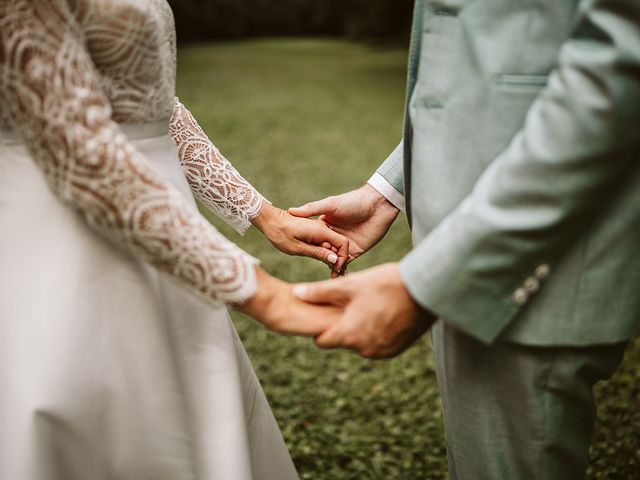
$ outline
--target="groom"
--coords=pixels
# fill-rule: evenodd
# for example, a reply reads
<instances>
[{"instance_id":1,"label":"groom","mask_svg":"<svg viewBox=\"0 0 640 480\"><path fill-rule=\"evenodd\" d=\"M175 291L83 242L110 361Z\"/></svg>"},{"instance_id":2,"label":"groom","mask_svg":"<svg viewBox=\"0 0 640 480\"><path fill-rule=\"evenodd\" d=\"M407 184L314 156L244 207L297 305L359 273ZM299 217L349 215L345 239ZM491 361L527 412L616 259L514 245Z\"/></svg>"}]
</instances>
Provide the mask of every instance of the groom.
<instances>
[{"instance_id":1,"label":"groom","mask_svg":"<svg viewBox=\"0 0 640 480\"><path fill-rule=\"evenodd\" d=\"M500 0L420 0L416 1L410 57L404 139L363 188L290 210L297 216L322 215L326 222L349 238L357 256L378 243L405 204L416 247L401 261L354 274L340 280L299 286L296 294L308 302L341 306L342 320L316 338L318 346L350 348L367 357L388 357L398 354L433 326L431 333L443 406L451 478L472 479L572 479L584 476L595 411L592 387L596 381L609 377L619 364L628 340L640 332L640 31L640 0L541 0L535 3Z\"/></svg>"}]
</instances>

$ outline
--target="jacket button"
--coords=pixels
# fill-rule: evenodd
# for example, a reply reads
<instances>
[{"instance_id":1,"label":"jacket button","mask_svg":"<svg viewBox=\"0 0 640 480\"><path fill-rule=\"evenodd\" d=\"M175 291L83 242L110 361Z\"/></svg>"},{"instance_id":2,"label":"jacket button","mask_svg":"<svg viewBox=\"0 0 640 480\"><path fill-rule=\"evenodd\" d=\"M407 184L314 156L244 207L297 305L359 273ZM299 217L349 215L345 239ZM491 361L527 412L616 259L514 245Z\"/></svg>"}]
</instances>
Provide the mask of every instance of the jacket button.
<instances>
[{"instance_id":1,"label":"jacket button","mask_svg":"<svg viewBox=\"0 0 640 480\"><path fill-rule=\"evenodd\" d=\"M529 294L527 292L524 288L517 288L519 289L515 290L512 296L512 300L515 305L521 307L519 306L524 306L527 302L529 298Z\"/></svg>"},{"instance_id":2,"label":"jacket button","mask_svg":"<svg viewBox=\"0 0 640 480\"><path fill-rule=\"evenodd\" d=\"M524 285L525 290L530 294L534 294L537 293L540 289L540 281L538 278L534 277L530 277L525 280Z\"/></svg>"},{"instance_id":3,"label":"jacket button","mask_svg":"<svg viewBox=\"0 0 640 480\"><path fill-rule=\"evenodd\" d=\"M535 271L535 275L539 280L543 280L547 278L550 274L551 273L551 269L549 265L547 264L543 264L539 266L538 266Z\"/></svg>"}]
</instances>

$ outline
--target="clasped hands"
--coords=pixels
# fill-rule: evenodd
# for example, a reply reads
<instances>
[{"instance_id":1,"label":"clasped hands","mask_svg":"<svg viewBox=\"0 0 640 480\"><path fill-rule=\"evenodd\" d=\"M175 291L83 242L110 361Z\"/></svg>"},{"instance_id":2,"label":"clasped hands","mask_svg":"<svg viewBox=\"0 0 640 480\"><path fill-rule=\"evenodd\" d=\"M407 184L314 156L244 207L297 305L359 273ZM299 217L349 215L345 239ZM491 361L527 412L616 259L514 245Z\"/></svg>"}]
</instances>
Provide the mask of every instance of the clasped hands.
<instances>
[{"instance_id":1,"label":"clasped hands","mask_svg":"<svg viewBox=\"0 0 640 480\"><path fill-rule=\"evenodd\" d=\"M286 253L309 256L320 259L331 265L334 280L293 286L272 277L258 268L258 289L256 295L239 308L275 332L312 336L320 348L347 348L367 358L386 358L398 355L428 330L435 317L420 308L410 295L402 281L398 264L390 263L339 278L347 264L376 245L386 233L398 214L398 209L368 184L356 190L285 211L271 212L254 223L270 240L275 246ZM276 213L286 219L285 223L269 221L269 215ZM298 229L297 240L291 241L292 233L289 228ZM314 222L313 229L309 223L302 225L301 221Z\"/></svg>"}]
</instances>

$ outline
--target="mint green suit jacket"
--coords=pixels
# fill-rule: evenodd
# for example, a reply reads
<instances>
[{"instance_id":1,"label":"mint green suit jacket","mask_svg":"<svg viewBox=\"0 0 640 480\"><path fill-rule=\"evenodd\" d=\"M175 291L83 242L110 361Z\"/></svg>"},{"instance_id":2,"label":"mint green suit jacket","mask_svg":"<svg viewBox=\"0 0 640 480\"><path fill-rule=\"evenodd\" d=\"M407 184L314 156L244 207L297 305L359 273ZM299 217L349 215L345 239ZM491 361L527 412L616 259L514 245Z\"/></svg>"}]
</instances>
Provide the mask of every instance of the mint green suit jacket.
<instances>
[{"instance_id":1,"label":"mint green suit jacket","mask_svg":"<svg viewBox=\"0 0 640 480\"><path fill-rule=\"evenodd\" d=\"M400 263L404 282L415 300L457 328L489 344L499 338L535 345L587 345L620 342L640 333L640 0L540 0L533 2L510 0L416 0L410 56L404 140L377 171L406 198L415 247Z\"/></svg>"}]
</instances>

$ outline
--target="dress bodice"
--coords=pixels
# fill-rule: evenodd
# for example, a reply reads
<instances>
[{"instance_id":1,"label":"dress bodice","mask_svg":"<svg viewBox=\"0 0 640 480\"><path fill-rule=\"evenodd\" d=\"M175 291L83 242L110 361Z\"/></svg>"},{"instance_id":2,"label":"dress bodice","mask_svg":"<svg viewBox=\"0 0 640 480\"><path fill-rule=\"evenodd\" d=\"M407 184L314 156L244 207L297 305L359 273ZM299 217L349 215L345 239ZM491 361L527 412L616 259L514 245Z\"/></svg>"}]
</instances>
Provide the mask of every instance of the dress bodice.
<instances>
[{"instance_id":1,"label":"dress bodice","mask_svg":"<svg viewBox=\"0 0 640 480\"><path fill-rule=\"evenodd\" d=\"M67 0L69 10L75 19L86 47L98 73L102 89L110 101L113 121L123 123L145 123L168 119L171 115L175 91L176 43L174 21L171 8L165 0ZM2 128L9 129L10 122L2 120Z\"/></svg>"},{"instance_id":2,"label":"dress bodice","mask_svg":"<svg viewBox=\"0 0 640 480\"><path fill-rule=\"evenodd\" d=\"M176 44L174 23L172 11L165 0L71 0L74 13L85 37L87 47L100 75L103 89L111 101L113 119L119 122L134 123L151 122L168 118L171 114L175 89Z\"/></svg>"}]
</instances>

